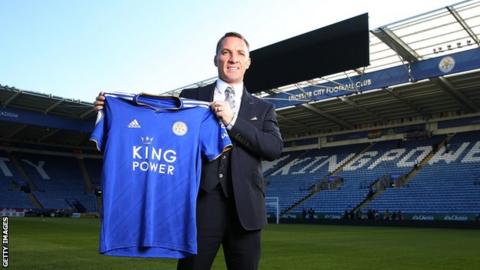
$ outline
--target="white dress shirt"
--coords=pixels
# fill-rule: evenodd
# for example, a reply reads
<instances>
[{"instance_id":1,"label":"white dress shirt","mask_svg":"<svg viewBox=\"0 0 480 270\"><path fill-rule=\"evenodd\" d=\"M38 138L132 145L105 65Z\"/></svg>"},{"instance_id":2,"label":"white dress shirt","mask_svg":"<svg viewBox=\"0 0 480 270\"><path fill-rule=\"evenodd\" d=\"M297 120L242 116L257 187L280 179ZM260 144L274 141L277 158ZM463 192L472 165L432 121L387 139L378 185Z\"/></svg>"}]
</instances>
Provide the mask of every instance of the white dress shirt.
<instances>
[{"instance_id":1,"label":"white dress shirt","mask_svg":"<svg viewBox=\"0 0 480 270\"><path fill-rule=\"evenodd\" d=\"M243 82L238 84L234 84L232 85L227 83L220 79L217 79L214 93L214 97L213 101L225 101L225 89L229 86L233 88L235 93L234 97L235 107L234 116L232 120L227 127L227 129L231 129L235 123L236 119L237 119L240 108L242 95L243 93Z\"/></svg>"}]
</instances>

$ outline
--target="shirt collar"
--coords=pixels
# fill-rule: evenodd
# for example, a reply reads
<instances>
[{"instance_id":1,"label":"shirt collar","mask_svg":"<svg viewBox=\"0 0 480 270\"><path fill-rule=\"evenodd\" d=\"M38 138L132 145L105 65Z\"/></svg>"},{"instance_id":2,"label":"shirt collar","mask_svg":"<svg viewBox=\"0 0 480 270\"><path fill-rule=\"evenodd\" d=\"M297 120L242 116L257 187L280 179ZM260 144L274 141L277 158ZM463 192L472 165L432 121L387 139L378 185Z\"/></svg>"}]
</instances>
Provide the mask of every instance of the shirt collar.
<instances>
[{"instance_id":1,"label":"shirt collar","mask_svg":"<svg viewBox=\"0 0 480 270\"><path fill-rule=\"evenodd\" d=\"M217 79L216 84L216 91L218 91L218 93L224 95L225 91L226 88L230 86L231 88L232 86L235 92L235 95L240 94L243 92L243 86L244 86L243 82L233 85L231 85L220 79Z\"/></svg>"}]
</instances>

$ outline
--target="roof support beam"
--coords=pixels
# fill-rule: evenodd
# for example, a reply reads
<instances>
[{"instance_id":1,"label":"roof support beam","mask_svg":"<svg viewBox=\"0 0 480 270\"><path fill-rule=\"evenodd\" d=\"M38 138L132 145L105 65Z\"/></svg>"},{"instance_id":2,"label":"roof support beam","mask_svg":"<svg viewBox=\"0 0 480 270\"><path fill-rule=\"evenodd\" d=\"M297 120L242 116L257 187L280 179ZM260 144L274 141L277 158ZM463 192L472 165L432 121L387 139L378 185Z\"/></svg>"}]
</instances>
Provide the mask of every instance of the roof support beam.
<instances>
[{"instance_id":1,"label":"roof support beam","mask_svg":"<svg viewBox=\"0 0 480 270\"><path fill-rule=\"evenodd\" d=\"M370 32L377 37L387 45L406 61L410 62L414 62L420 60L420 56L402 40L395 34L389 29L384 27L382 27Z\"/></svg>"},{"instance_id":2,"label":"roof support beam","mask_svg":"<svg viewBox=\"0 0 480 270\"><path fill-rule=\"evenodd\" d=\"M59 100L46 109L45 109L44 113L46 114L55 108L62 103L63 103L64 100L62 99L63 100Z\"/></svg>"},{"instance_id":3,"label":"roof support beam","mask_svg":"<svg viewBox=\"0 0 480 270\"><path fill-rule=\"evenodd\" d=\"M60 131L60 129L56 129L52 131L45 135L39 139L38 138L38 142L42 142L46 139L52 136Z\"/></svg>"},{"instance_id":4,"label":"roof support beam","mask_svg":"<svg viewBox=\"0 0 480 270\"><path fill-rule=\"evenodd\" d=\"M412 103L404 99L390 89L388 88L384 88L385 91L393 97L399 101L400 101L408 107L414 111L425 119L430 119L431 117L430 115L426 113L422 110L416 106Z\"/></svg>"},{"instance_id":5,"label":"roof support beam","mask_svg":"<svg viewBox=\"0 0 480 270\"><path fill-rule=\"evenodd\" d=\"M96 112L96 109L94 108L90 108L90 109L80 115L80 119L83 119L91 113L94 112Z\"/></svg>"},{"instance_id":6,"label":"roof support beam","mask_svg":"<svg viewBox=\"0 0 480 270\"><path fill-rule=\"evenodd\" d=\"M480 40L478 37L466 23L465 21L455 9L451 6L446 6L447 9L458 22L473 40L476 42L479 47L480 45Z\"/></svg>"},{"instance_id":7,"label":"roof support beam","mask_svg":"<svg viewBox=\"0 0 480 270\"><path fill-rule=\"evenodd\" d=\"M360 68L353 69L358 75L362 75L366 72L364 72L365 68L364 66L361 70Z\"/></svg>"},{"instance_id":8,"label":"roof support beam","mask_svg":"<svg viewBox=\"0 0 480 270\"><path fill-rule=\"evenodd\" d=\"M276 93L272 90L274 89L268 89L270 90L265 90L263 91L271 95L275 95Z\"/></svg>"},{"instance_id":9,"label":"roof support beam","mask_svg":"<svg viewBox=\"0 0 480 270\"><path fill-rule=\"evenodd\" d=\"M432 78L431 81L437 84L441 89L452 97L454 98L454 100L467 110L469 112L478 112L479 110L477 106L464 95L459 91L454 88L454 87L446 78L442 77L437 77L439 78Z\"/></svg>"},{"instance_id":10,"label":"roof support beam","mask_svg":"<svg viewBox=\"0 0 480 270\"><path fill-rule=\"evenodd\" d=\"M346 129L353 129L354 127L353 125L328 113L309 104L304 103L306 104L301 104L301 108L302 107L307 110L316 115L318 115L329 120L342 127Z\"/></svg>"},{"instance_id":11,"label":"roof support beam","mask_svg":"<svg viewBox=\"0 0 480 270\"><path fill-rule=\"evenodd\" d=\"M303 125L297 121L293 120L290 119L281 115L277 113L277 119L282 121L283 122L288 123L286 124L290 127L304 127L304 125Z\"/></svg>"},{"instance_id":12,"label":"roof support beam","mask_svg":"<svg viewBox=\"0 0 480 270\"><path fill-rule=\"evenodd\" d=\"M23 130L29 126L27 125L21 125L5 136L4 137L4 138L9 139L13 137L19 133Z\"/></svg>"},{"instance_id":13,"label":"roof support beam","mask_svg":"<svg viewBox=\"0 0 480 270\"><path fill-rule=\"evenodd\" d=\"M18 91L16 92L4 102L3 101L2 107L5 107L17 97L21 92L22 91Z\"/></svg>"},{"instance_id":14,"label":"roof support beam","mask_svg":"<svg viewBox=\"0 0 480 270\"><path fill-rule=\"evenodd\" d=\"M355 108L356 109L361 111L369 115L378 121L386 121L386 119L380 115L371 111L368 109L360 105L354 101L345 96L339 97L339 99L345 103Z\"/></svg>"},{"instance_id":15,"label":"roof support beam","mask_svg":"<svg viewBox=\"0 0 480 270\"><path fill-rule=\"evenodd\" d=\"M196 88L201 87L214 82L217 78L218 77L211 77L213 78L206 79L199 82L195 83L185 86L168 91L162 94L165 95L179 96L179 95L184 89L191 88Z\"/></svg>"}]
</instances>

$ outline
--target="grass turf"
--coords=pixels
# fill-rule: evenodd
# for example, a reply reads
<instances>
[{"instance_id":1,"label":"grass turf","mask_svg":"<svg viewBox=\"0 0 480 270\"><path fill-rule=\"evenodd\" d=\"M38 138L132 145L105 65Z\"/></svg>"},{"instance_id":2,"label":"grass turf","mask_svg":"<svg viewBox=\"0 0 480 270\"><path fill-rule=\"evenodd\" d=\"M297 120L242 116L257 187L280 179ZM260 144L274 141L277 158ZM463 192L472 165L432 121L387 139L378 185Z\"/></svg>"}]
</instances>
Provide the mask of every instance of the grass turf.
<instances>
[{"instance_id":1,"label":"grass turf","mask_svg":"<svg viewBox=\"0 0 480 270\"><path fill-rule=\"evenodd\" d=\"M405 228L310 225L269 225L262 235L262 257L260 265L261 270L286 269L304 270L317 269L406 269L410 270L417 269L480 269L480 230ZM99 221L94 219L51 218L9 218L10 240L10 269L76 269L80 270L97 269L176 269L176 261L164 259L144 259L122 258L102 256L98 254L98 239ZM216 259L212 269L225 269L223 257L221 251Z\"/></svg>"}]
</instances>

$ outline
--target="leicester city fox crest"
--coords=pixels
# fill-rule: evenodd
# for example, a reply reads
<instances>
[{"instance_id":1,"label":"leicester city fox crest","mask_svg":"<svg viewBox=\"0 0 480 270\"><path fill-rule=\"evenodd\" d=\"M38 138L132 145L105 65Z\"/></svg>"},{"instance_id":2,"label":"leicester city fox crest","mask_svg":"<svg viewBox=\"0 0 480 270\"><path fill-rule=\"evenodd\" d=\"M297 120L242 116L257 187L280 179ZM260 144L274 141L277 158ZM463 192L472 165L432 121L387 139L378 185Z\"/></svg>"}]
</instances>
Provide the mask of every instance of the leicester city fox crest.
<instances>
[{"instance_id":1,"label":"leicester city fox crest","mask_svg":"<svg viewBox=\"0 0 480 270\"><path fill-rule=\"evenodd\" d=\"M183 136L188 132L188 128L185 122L180 121L176 121L172 126L172 130L175 135L179 136Z\"/></svg>"}]
</instances>

